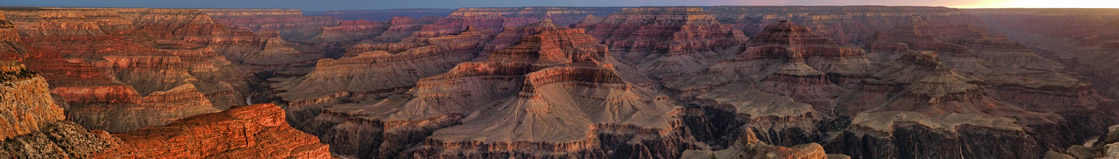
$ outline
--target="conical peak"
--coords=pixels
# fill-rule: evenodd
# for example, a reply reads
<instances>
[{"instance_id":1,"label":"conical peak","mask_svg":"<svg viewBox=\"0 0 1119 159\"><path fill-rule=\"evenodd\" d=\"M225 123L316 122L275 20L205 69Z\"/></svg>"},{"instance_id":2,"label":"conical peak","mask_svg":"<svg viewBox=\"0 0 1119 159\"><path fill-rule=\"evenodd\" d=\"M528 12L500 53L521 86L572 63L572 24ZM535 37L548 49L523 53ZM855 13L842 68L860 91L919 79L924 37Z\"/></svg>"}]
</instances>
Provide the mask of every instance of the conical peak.
<instances>
[{"instance_id":1,"label":"conical peak","mask_svg":"<svg viewBox=\"0 0 1119 159\"><path fill-rule=\"evenodd\" d=\"M540 21L538 25L545 26L555 26L555 25L551 19L552 18L547 18L543 19L541 22Z\"/></svg>"},{"instance_id":2,"label":"conical peak","mask_svg":"<svg viewBox=\"0 0 1119 159\"><path fill-rule=\"evenodd\" d=\"M556 29L560 28L559 26L555 25L551 19L550 18L546 18L541 21L532 25L528 26L529 28L546 29Z\"/></svg>"}]
</instances>

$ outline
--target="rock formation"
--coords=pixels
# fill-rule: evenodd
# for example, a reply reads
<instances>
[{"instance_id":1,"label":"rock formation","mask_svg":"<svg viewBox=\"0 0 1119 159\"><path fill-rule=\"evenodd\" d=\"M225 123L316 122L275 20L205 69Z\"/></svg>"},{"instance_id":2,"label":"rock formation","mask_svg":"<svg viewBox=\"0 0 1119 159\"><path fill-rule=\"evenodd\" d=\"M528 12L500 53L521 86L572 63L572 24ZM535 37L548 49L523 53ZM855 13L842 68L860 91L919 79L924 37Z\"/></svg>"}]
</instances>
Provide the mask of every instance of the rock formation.
<instances>
[{"instance_id":1,"label":"rock formation","mask_svg":"<svg viewBox=\"0 0 1119 159\"><path fill-rule=\"evenodd\" d=\"M798 145L791 147L773 146L760 141L752 131L745 131L741 137L730 147L726 149L718 151L700 151L692 150L686 151L682 159L751 159L774 158L818 159L841 158L846 156L839 155L825 154L822 146L814 143Z\"/></svg>"},{"instance_id":2,"label":"rock formation","mask_svg":"<svg viewBox=\"0 0 1119 159\"><path fill-rule=\"evenodd\" d=\"M198 158L330 158L329 147L318 142L317 138L290 127L285 121L284 112L280 107L270 104L261 104L236 107L219 113L205 114L183 119L168 125L144 128L135 131L113 134L120 142L118 147L96 154L94 158Z\"/></svg>"},{"instance_id":3,"label":"rock formation","mask_svg":"<svg viewBox=\"0 0 1119 159\"><path fill-rule=\"evenodd\" d=\"M0 129L6 130L0 133L0 139L7 139L12 137L26 134L37 131L48 124L65 119L61 108L55 104L47 89L47 85L46 81L35 73L28 70L21 64L16 63L9 61L0 62L0 80L2 87L0 87L0 95L4 95L0 99L0 113Z\"/></svg>"},{"instance_id":4,"label":"rock formation","mask_svg":"<svg viewBox=\"0 0 1119 159\"><path fill-rule=\"evenodd\" d=\"M5 10L11 22L22 37L26 49L23 54L14 58L25 63L30 70L41 73L51 86L51 93L59 96L66 107L68 119L87 127L118 132L126 131L146 126L159 125L181 118L202 113L212 113L244 102L240 92L246 91L241 76L229 62L214 52L224 46L207 44L220 43L234 37L239 33L224 30L222 25L214 23L203 13L191 10L171 9L109 9L87 8L54 9L36 8L17 8Z\"/></svg>"},{"instance_id":5,"label":"rock formation","mask_svg":"<svg viewBox=\"0 0 1119 159\"><path fill-rule=\"evenodd\" d=\"M111 135L105 131L97 130L91 131L70 121L61 121L65 118L62 108L56 105L49 93L47 83L43 78L14 62L1 62L0 68L0 113L0 150L0 157L9 158L129 158L174 157L199 158L204 157L235 158L252 157L285 158L289 157L306 158L330 158L328 145L320 144L316 138L292 128L285 122L283 109L271 104L267 104L238 107L219 113L201 115L177 121L170 125L145 128L135 131Z\"/></svg>"},{"instance_id":6,"label":"rock formation","mask_svg":"<svg viewBox=\"0 0 1119 159\"><path fill-rule=\"evenodd\" d=\"M730 26L720 24L711 13L704 12L702 8L692 7L651 7L649 8L626 8L619 12L610 15L600 21L590 16L574 26L587 29L590 34L608 45L616 58L633 65L643 72L647 73L654 77L659 77L684 72L694 72L710 66L720 59L741 51L741 44L748 39L739 31L734 29Z\"/></svg>"},{"instance_id":7,"label":"rock formation","mask_svg":"<svg viewBox=\"0 0 1119 159\"><path fill-rule=\"evenodd\" d=\"M546 26L516 45L495 51L479 61L461 63L446 73L421 79L406 93L349 104L335 105L326 108L308 123L328 143L335 143L354 147L338 147L334 152L359 157L389 157L396 156L474 158L518 157L632 157L677 156L689 145L687 139L680 138L678 125L671 119L679 107L656 98L658 94L647 88L633 86L649 80L638 74L623 71L633 69L611 58L606 48L582 30L543 25L535 26ZM632 140L656 145L639 144L640 149L617 145ZM357 137L351 133L366 133L381 134L373 137ZM422 144L418 149L406 148L410 144ZM635 153L642 149L653 149L642 153ZM624 151L627 153L606 153L609 151Z\"/></svg>"},{"instance_id":8,"label":"rock formation","mask_svg":"<svg viewBox=\"0 0 1119 159\"><path fill-rule=\"evenodd\" d=\"M563 26L569 25L579 21L585 16L590 15L603 16L619 9L617 8L598 8L576 7L524 7L522 8L463 8L457 9L444 18L439 19L435 24L424 26L422 30L412 34L416 37L432 37L441 35L452 34L468 27L473 27L487 33L495 33L500 31L504 28L517 28L527 25L536 23L546 18L555 21L556 24Z\"/></svg>"},{"instance_id":9,"label":"rock formation","mask_svg":"<svg viewBox=\"0 0 1119 159\"><path fill-rule=\"evenodd\" d=\"M219 23L229 25L226 27L241 29L245 29L256 32L259 31L271 31L293 29L316 28L333 25L337 24L340 20L336 18L323 16L305 16L302 11L295 9L198 9L203 12L212 17Z\"/></svg>"}]
</instances>

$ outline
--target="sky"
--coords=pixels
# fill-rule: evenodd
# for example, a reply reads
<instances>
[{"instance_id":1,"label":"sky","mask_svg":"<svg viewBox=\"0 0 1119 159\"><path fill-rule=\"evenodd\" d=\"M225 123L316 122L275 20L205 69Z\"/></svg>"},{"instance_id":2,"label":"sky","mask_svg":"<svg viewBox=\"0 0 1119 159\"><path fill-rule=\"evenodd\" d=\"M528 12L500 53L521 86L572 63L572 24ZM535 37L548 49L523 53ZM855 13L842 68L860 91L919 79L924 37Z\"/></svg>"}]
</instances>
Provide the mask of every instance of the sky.
<instances>
[{"instance_id":1,"label":"sky","mask_svg":"<svg viewBox=\"0 0 1119 159\"><path fill-rule=\"evenodd\" d=\"M290 8L301 9L305 11L374 9L409 8L451 8L474 7L510 7L533 6L705 6L728 5L874 5L909 6L942 6L962 8L1119 8L1119 0L0 0L0 6L64 7L131 7L154 8Z\"/></svg>"}]
</instances>

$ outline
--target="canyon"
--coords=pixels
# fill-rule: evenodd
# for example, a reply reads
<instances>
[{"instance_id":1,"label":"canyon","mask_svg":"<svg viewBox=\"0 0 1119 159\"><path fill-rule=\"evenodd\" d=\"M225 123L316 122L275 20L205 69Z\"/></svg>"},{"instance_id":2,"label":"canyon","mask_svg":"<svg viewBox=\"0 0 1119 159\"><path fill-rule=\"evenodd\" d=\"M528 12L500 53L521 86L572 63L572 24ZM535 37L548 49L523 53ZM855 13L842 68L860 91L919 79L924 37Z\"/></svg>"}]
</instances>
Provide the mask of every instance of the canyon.
<instances>
[{"instance_id":1,"label":"canyon","mask_svg":"<svg viewBox=\"0 0 1119 159\"><path fill-rule=\"evenodd\" d=\"M960 9L941 7L838 6L714 6L710 7L534 7L323 11L306 13L296 9L41 8L0 6L0 131L0 158L695 158L1105 158L1118 156L1119 88L1115 66L1119 48L1119 9Z\"/></svg>"}]
</instances>

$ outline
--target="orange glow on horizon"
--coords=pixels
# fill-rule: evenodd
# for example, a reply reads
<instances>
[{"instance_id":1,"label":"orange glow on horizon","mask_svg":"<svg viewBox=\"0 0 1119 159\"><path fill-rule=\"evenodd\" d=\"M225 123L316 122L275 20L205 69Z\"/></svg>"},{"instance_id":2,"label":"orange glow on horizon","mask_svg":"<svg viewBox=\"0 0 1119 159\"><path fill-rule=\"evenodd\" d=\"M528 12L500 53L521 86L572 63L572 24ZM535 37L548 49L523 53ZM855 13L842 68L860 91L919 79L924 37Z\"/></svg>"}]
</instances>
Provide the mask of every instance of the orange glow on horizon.
<instances>
[{"instance_id":1,"label":"orange glow on horizon","mask_svg":"<svg viewBox=\"0 0 1119 159\"><path fill-rule=\"evenodd\" d=\"M1119 0L986 0L988 1L979 2L971 4L955 6L951 7L960 8L1119 8Z\"/></svg>"}]
</instances>

